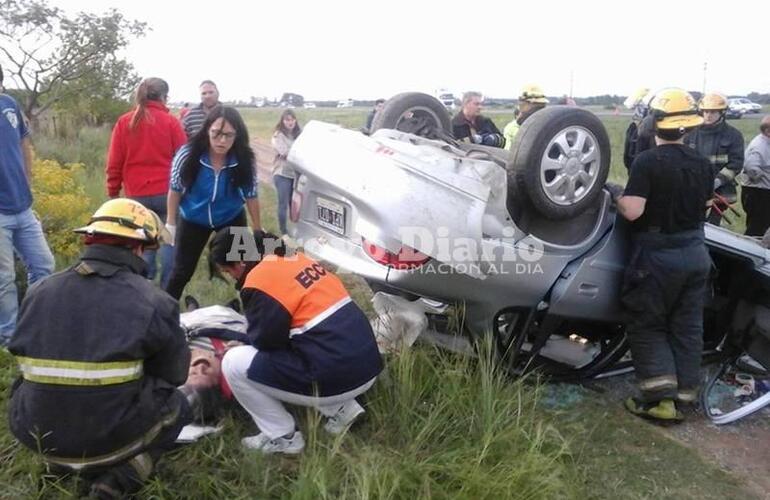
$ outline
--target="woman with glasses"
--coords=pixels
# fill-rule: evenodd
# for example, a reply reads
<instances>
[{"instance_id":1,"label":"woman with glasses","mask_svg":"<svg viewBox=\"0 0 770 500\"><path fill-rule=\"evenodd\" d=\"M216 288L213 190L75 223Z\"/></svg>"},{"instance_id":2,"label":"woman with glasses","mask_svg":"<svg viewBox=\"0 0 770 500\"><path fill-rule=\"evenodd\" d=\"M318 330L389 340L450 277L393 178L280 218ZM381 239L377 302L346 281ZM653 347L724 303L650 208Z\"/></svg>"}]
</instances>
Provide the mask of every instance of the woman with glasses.
<instances>
[{"instance_id":1,"label":"woman with glasses","mask_svg":"<svg viewBox=\"0 0 770 500\"><path fill-rule=\"evenodd\" d=\"M294 141L300 133L301 129L294 113L290 108L283 112L275 129L271 142L276 154L273 171L273 180L276 188L278 201L278 208L277 212L280 231L284 240L288 240L287 215L292 194L294 179L294 170L287 160L288 153Z\"/></svg>"},{"instance_id":2,"label":"woman with glasses","mask_svg":"<svg viewBox=\"0 0 770 500\"><path fill-rule=\"evenodd\" d=\"M257 191L255 156L249 144L248 132L241 116L235 108L220 106L212 110L201 128L177 154L172 163L170 187L167 203L167 227L173 238L176 249L174 267L165 291L179 300L186 285L192 277L201 254L211 234L224 226L246 226L246 210L251 220L251 226L254 231L261 231L260 212Z\"/></svg>"}]
</instances>

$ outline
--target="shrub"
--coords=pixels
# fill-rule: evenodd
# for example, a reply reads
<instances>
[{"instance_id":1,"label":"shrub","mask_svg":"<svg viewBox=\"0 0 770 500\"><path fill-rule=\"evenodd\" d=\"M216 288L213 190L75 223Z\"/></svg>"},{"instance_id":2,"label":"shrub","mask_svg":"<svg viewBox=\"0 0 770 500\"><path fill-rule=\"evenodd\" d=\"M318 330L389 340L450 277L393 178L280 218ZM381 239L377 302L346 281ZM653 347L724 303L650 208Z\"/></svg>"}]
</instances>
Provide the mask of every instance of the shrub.
<instances>
[{"instance_id":1,"label":"shrub","mask_svg":"<svg viewBox=\"0 0 770 500\"><path fill-rule=\"evenodd\" d=\"M52 252L59 258L69 259L77 255L80 247L78 235L72 232L73 228L87 223L90 215L90 200L78 179L84 168L82 164L61 164L53 160L34 159L32 173L32 188L34 199L33 207L42 224L45 235Z\"/></svg>"}]
</instances>

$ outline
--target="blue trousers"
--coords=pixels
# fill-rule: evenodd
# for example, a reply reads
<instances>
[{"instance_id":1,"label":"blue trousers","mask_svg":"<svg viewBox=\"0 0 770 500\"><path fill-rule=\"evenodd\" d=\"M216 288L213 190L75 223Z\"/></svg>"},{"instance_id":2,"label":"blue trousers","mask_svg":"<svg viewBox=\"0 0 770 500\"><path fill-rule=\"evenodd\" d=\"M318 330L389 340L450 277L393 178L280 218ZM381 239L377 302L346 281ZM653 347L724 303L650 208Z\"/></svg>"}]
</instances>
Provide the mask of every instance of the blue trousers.
<instances>
[{"instance_id":1,"label":"blue trousers","mask_svg":"<svg viewBox=\"0 0 770 500\"><path fill-rule=\"evenodd\" d=\"M160 250L144 250L143 258L147 264L147 276L150 280L154 280L157 274L157 267L156 258L159 253L161 267L160 284L161 288L165 288L170 277L173 266L174 258L174 248L169 245L161 245ZM164 223L166 221L167 209L167 194L150 196L134 197L131 198L140 203L157 214Z\"/></svg>"},{"instance_id":2,"label":"blue trousers","mask_svg":"<svg viewBox=\"0 0 770 500\"><path fill-rule=\"evenodd\" d=\"M276 188L278 200L278 206L277 211L279 226L281 234L288 234L287 218L292 196L294 179L292 178L279 175L275 175L273 180Z\"/></svg>"},{"instance_id":3,"label":"blue trousers","mask_svg":"<svg viewBox=\"0 0 770 500\"><path fill-rule=\"evenodd\" d=\"M0 346L6 344L14 332L18 308L18 296L15 281L15 264L14 253L18 254L27 268L29 285L51 274L54 269L54 258L47 244L41 225L30 208L17 214L0 214Z\"/></svg>"}]
</instances>

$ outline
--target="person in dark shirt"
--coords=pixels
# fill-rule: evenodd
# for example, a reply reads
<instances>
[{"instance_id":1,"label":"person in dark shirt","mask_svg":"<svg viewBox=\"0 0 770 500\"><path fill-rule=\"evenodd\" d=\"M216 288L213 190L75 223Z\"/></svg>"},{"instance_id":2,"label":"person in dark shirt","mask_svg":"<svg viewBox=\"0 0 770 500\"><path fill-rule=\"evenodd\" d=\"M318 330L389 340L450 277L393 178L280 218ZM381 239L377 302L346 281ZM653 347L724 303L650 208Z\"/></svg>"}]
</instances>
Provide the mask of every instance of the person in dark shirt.
<instances>
[{"instance_id":1,"label":"person in dark shirt","mask_svg":"<svg viewBox=\"0 0 770 500\"><path fill-rule=\"evenodd\" d=\"M650 106L655 120L656 147L638 154L631 167L628 184L621 194L619 186L611 187L620 214L632 223L632 251L624 279L621 301L628 315L627 330L641 397L628 399L625 404L627 409L636 415L660 421L680 421L683 417L675 404L696 402L700 376L699 372L703 342L703 304L711 261L704 240L705 211L712 198L714 175L707 159L683 144L684 135L702 123L703 119L697 115L694 99L681 89L666 89L656 95Z\"/></svg>"},{"instance_id":2,"label":"person in dark shirt","mask_svg":"<svg viewBox=\"0 0 770 500\"><path fill-rule=\"evenodd\" d=\"M631 123L630 122L625 132L623 162L626 168L629 169L637 155L642 152L655 146L654 135L654 121L649 113L649 103L654 96L648 88L641 88L635 94L628 97L624 103L626 107L634 111Z\"/></svg>"},{"instance_id":3,"label":"person in dark shirt","mask_svg":"<svg viewBox=\"0 0 770 500\"><path fill-rule=\"evenodd\" d=\"M376 99L374 106L367 116L366 120L365 129L367 134L371 132L373 121L377 113L379 113L383 108L385 103L385 99Z\"/></svg>"},{"instance_id":4,"label":"person in dark shirt","mask_svg":"<svg viewBox=\"0 0 770 500\"><path fill-rule=\"evenodd\" d=\"M501 148L505 147L505 139L500 131L491 119L481 115L481 111L483 98L479 92L467 92L463 95L462 102L462 107L452 120L452 133L455 139L459 141L463 141Z\"/></svg>"}]
</instances>

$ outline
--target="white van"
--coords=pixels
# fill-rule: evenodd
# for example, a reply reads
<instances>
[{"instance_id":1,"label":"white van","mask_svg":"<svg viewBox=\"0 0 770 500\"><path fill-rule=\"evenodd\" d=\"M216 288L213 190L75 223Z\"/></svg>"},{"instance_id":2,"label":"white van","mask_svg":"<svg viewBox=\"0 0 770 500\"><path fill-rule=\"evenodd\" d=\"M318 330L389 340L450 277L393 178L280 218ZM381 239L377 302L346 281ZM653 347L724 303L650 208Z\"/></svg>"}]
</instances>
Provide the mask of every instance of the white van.
<instances>
[{"instance_id":1,"label":"white van","mask_svg":"<svg viewBox=\"0 0 770 500\"><path fill-rule=\"evenodd\" d=\"M349 99L345 100L340 100L337 105L337 108L344 108L353 107L354 103L352 99Z\"/></svg>"}]
</instances>

